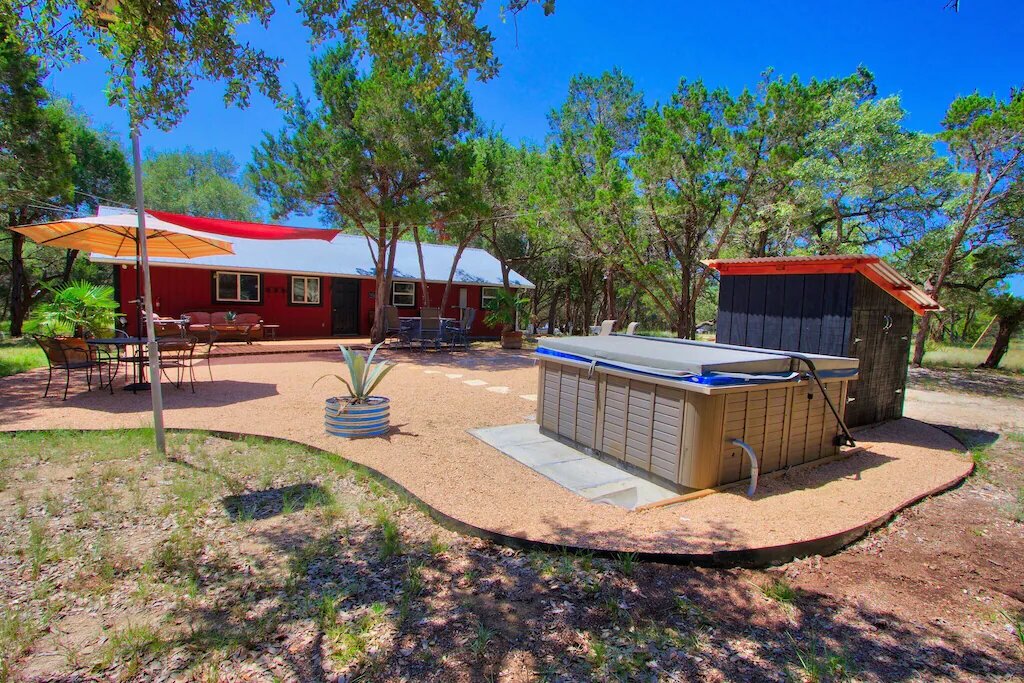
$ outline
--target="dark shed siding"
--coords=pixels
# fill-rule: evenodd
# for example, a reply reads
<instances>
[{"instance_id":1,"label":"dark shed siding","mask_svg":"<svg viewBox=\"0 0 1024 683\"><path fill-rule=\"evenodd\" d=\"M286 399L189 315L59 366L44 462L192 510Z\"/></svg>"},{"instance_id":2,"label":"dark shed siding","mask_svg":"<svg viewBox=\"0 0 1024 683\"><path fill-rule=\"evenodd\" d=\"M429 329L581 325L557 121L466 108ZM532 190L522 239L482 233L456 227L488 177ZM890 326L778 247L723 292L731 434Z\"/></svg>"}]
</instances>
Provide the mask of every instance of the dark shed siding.
<instances>
[{"instance_id":1,"label":"dark shed siding","mask_svg":"<svg viewBox=\"0 0 1024 683\"><path fill-rule=\"evenodd\" d=\"M717 333L719 342L757 347L844 356L848 349L849 330L852 307L852 274L830 274L826 275L782 275L722 276Z\"/></svg>"},{"instance_id":2,"label":"dark shed siding","mask_svg":"<svg viewBox=\"0 0 1024 683\"><path fill-rule=\"evenodd\" d=\"M859 274L734 275L721 277L717 338L719 342L765 348L857 357L860 361L860 380L851 383L849 394L852 400L847 407L846 418L850 427L901 417L902 413L913 313L889 294Z\"/></svg>"}]
</instances>

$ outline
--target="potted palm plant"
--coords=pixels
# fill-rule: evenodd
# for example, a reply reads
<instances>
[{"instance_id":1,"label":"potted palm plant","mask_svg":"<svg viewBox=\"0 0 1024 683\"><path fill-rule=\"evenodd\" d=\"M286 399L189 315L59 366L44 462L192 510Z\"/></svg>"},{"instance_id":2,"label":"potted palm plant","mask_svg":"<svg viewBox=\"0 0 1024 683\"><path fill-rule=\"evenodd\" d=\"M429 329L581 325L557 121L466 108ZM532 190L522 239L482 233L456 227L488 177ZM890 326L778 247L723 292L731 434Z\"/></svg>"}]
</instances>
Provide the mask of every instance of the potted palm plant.
<instances>
[{"instance_id":1,"label":"potted palm plant","mask_svg":"<svg viewBox=\"0 0 1024 683\"><path fill-rule=\"evenodd\" d=\"M485 306L487 313L484 320L485 324L492 327L501 327L501 346L505 349L522 349L523 333L515 329L520 316L526 314L530 298L516 291L501 288L497 293Z\"/></svg>"},{"instance_id":2,"label":"potted palm plant","mask_svg":"<svg viewBox=\"0 0 1024 683\"><path fill-rule=\"evenodd\" d=\"M349 395L327 398L325 406L325 430L330 435L353 438L382 435L389 430L389 398L371 395L374 390L395 364L385 361L374 364L373 359L382 343L375 345L367 358L339 344L348 370L349 378L334 374L325 375L317 379L314 385L325 378L334 377L348 389Z\"/></svg>"},{"instance_id":3,"label":"potted palm plant","mask_svg":"<svg viewBox=\"0 0 1024 683\"><path fill-rule=\"evenodd\" d=\"M59 289L51 290L52 299L38 306L32 317L33 327L49 335L72 338L81 338L91 334L95 335L109 332L114 328L115 314L118 304L113 295L113 287L106 285L98 285L82 281L75 281Z\"/></svg>"}]
</instances>

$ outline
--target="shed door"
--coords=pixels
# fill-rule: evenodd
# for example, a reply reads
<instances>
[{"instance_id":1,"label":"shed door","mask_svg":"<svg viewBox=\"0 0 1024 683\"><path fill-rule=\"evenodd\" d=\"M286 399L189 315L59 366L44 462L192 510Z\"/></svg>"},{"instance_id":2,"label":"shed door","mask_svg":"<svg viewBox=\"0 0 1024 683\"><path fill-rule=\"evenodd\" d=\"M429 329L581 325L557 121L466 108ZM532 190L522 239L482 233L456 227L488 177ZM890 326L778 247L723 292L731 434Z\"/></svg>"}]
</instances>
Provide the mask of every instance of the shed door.
<instances>
[{"instance_id":1,"label":"shed door","mask_svg":"<svg viewBox=\"0 0 1024 683\"><path fill-rule=\"evenodd\" d=\"M859 309L854 312L852 330L851 353L860 360L859 380L850 383L849 397L855 399L848 404L845 418L848 426L853 427L900 417L902 414L912 320L910 311L887 311Z\"/></svg>"},{"instance_id":2,"label":"shed door","mask_svg":"<svg viewBox=\"0 0 1024 683\"><path fill-rule=\"evenodd\" d=\"M332 282L331 307L331 329L332 335L353 335L358 334L359 313L359 280L350 279L334 278Z\"/></svg>"}]
</instances>

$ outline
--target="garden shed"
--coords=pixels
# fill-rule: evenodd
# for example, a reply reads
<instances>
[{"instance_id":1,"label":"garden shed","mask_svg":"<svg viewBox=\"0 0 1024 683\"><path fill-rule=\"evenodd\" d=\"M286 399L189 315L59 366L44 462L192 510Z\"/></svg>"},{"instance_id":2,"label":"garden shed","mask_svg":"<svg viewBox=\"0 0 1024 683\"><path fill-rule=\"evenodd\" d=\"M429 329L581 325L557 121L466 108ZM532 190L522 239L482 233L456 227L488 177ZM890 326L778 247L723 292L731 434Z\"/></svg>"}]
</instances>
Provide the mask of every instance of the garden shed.
<instances>
[{"instance_id":1,"label":"garden shed","mask_svg":"<svg viewBox=\"0 0 1024 683\"><path fill-rule=\"evenodd\" d=\"M829 355L854 357L859 360L859 379L850 383L844 420L851 427L902 417L914 314L942 310L938 303L881 259L871 255L827 255L707 260L706 264L721 275L716 340L720 343Z\"/></svg>"}]
</instances>

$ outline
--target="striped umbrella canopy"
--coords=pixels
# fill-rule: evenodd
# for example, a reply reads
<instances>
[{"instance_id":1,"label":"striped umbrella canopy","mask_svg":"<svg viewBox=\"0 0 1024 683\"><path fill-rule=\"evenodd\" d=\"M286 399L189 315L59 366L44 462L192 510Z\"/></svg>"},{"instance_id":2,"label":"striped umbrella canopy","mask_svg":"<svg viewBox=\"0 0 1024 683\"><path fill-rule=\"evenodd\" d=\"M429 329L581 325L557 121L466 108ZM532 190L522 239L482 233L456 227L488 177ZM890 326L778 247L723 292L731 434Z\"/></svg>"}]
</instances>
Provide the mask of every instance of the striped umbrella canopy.
<instances>
[{"instance_id":1,"label":"striped umbrella canopy","mask_svg":"<svg viewBox=\"0 0 1024 683\"><path fill-rule=\"evenodd\" d=\"M101 254L116 257L137 257L138 216L134 213L119 214L74 218L46 223L15 227L11 229L28 237L38 244ZM146 219L146 235L148 257L191 258L235 253L232 244L153 216L147 212Z\"/></svg>"}]
</instances>

